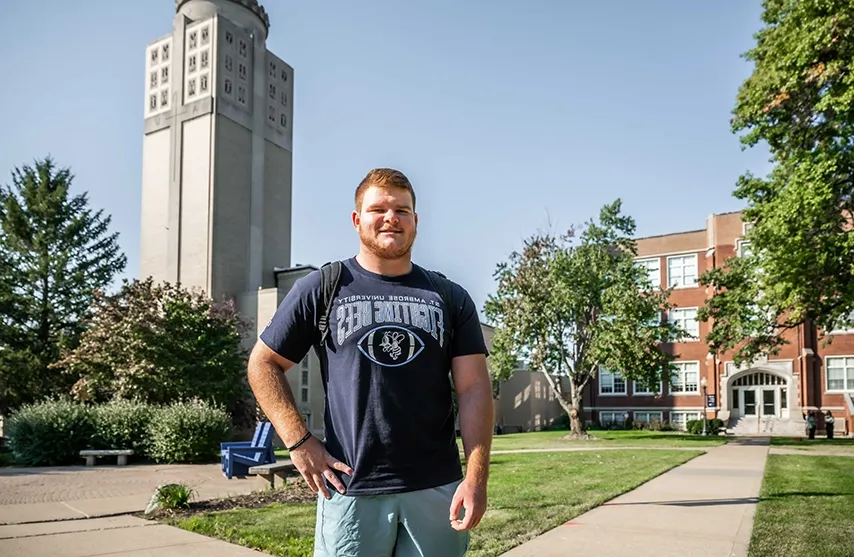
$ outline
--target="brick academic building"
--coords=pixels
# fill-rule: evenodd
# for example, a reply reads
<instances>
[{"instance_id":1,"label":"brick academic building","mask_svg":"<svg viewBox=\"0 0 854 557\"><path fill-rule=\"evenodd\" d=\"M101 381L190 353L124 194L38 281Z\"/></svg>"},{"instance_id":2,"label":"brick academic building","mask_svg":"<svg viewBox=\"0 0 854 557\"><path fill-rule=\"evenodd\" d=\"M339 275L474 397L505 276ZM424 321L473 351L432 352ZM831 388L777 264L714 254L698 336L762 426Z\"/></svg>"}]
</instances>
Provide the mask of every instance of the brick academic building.
<instances>
[{"instance_id":1,"label":"brick academic building","mask_svg":"<svg viewBox=\"0 0 854 557\"><path fill-rule=\"evenodd\" d=\"M731 352L715 357L702 339L708 335L711 324L697 321L697 312L712 291L698 284L698 277L708 269L722 266L728 258L737 257L749 250L749 243L743 240L746 225L738 212L710 215L704 229L638 239L638 264L645 266L654 285L673 285L671 300L675 307L665 316L689 332L693 338L672 346L676 357L674 378L651 389L604 370L584 391L585 420L622 423L629 417L635 422L667 421L682 429L688 420L701 418L705 407L706 418L721 418L731 434L802 435L804 431L804 412L817 411L817 436L824 433L822 414L829 409L835 418L834 435L842 436L854 431L854 329L832 331L833 341L829 345L813 324L807 323L786 333L787 342L777 354L741 367L734 366ZM497 419L507 429L532 430L553 423L562 411L539 373L521 371L503 386Z\"/></svg>"}]
</instances>

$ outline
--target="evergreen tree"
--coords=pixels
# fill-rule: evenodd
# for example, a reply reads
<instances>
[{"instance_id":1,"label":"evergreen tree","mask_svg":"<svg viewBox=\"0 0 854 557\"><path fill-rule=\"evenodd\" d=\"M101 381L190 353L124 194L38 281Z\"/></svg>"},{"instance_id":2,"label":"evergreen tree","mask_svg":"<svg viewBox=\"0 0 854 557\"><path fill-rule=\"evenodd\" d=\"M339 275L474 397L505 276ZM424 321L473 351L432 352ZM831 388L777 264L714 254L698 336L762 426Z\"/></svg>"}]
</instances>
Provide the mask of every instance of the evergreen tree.
<instances>
[{"instance_id":1,"label":"evergreen tree","mask_svg":"<svg viewBox=\"0 0 854 557\"><path fill-rule=\"evenodd\" d=\"M120 251L117 240L118 234L109 232L111 218L91 209L86 194L71 196L70 189L73 177L69 170L58 168L50 156L12 172L12 186L0 186L0 413L5 414L24 403L69 390L68 378L48 367L59 358L61 348L75 346L82 329L82 321L91 302L94 290L108 286L117 274L125 268L126 258Z\"/></svg>"}]
</instances>

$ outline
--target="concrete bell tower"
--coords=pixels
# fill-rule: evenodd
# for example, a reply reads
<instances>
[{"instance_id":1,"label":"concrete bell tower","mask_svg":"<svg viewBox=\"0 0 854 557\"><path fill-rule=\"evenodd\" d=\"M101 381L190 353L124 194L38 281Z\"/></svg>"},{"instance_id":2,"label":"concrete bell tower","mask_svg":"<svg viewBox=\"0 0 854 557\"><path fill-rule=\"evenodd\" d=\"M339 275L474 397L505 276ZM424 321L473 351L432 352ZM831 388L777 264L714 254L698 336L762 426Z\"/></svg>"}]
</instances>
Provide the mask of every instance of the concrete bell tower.
<instances>
[{"instance_id":1,"label":"concrete bell tower","mask_svg":"<svg viewBox=\"0 0 854 557\"><path fill-rule=\"evenodd\" d=\"M271 21L258 0L177 0L172 33L147 45L145 61L145 83L140 276L201 288L214 298L241 298L275 286L274 268L290 266L292 176L293 68L265 48Z\"/></svg>"}]
</instances>

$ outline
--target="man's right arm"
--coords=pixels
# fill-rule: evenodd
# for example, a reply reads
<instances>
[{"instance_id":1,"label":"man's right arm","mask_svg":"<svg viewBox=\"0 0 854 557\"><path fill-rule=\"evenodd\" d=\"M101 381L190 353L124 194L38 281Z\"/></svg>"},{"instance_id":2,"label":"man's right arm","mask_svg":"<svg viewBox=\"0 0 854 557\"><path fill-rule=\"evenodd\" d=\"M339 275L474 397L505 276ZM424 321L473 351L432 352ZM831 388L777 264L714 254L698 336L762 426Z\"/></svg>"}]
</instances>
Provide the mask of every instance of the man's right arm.
<instances>
[{"instance_id":1,"label":"man's right arm","mask_svg":"<svg viewBox=\"0 0 854 557\"><path fill-rule=\"evenodd\" d=\"M259 405L272 424L286 446L293 446L308 432L297 406L291 389L285 375L295 364L267 347L265 343L259 339L249 357L247 373L249 384Z\"/></svg>"},{"instance_id":2,"label":"man's right arm","mask_svg":"<svg viewBox=\"0 0 854 557\"><path fill-rule=\"evenodd\" d=\"M295 363L279 355L259 339L250 356L248 366L248 378L250 386L259 405L276 430L286 447L290 447L302 440L309 432L299 412L285 374ZM331 456L319 439L312 436L298 447L290 451L291 460L300 472L310 488L316 493L320 491L328 500L330 496L323 478L325 478L341 493L345 493L345 488L332 469L351 475L353 471L350 467Z\"/></svg>"},{"instance_id":3,"label":"man's right arm","mask_svg":"<svg viewBox=\"0 0 854 557\"><path fill-rule=\"evenodd\" d=\"M314 492L320 491L325 497L329 497L324 476L339 492L344 493L344 487L331 469L338 470L349 475L353 473L349 467L329 455L321 441L311 435L302 418L287 380L284 374L306 356L311 347L318 339L316 315L320 290L320 272L315 272L296 281L261 334L250 356L247 373L250 386L261 408L273 425L286 447L295 447L289 451L291 460Z\"/></svg>"}]
</instances>

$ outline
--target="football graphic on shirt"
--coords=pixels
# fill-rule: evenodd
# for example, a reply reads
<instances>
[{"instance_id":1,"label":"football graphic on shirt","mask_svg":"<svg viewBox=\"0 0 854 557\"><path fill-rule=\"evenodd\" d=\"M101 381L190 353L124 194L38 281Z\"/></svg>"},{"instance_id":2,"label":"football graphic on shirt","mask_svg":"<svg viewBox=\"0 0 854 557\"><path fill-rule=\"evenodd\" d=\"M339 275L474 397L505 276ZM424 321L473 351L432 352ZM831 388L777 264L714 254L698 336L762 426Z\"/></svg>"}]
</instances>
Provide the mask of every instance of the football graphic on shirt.
<instances>
[{"instance_id":1,"label":"football graphic on shirt","mask_svg":"<svg viewBox=\"0 0 854 557\"><path fill-rule=\"evenodd\" d=\"M400 326L392 325L388 325L375 328L364 335L358 342L359 350L369 359L376 364L387 367L395 367L404 365L412 361L424 348L424 343L418 336L408 329Z\"/></svg>"}]
</instances>

